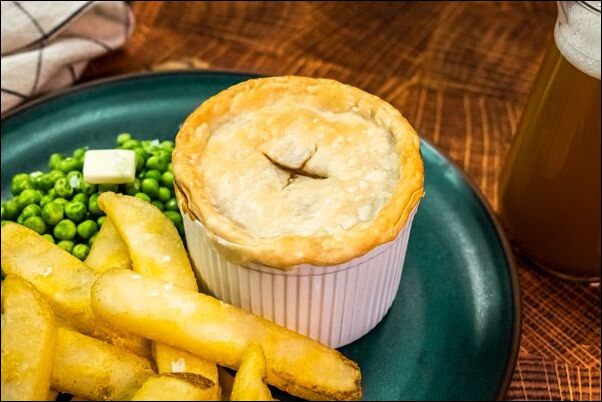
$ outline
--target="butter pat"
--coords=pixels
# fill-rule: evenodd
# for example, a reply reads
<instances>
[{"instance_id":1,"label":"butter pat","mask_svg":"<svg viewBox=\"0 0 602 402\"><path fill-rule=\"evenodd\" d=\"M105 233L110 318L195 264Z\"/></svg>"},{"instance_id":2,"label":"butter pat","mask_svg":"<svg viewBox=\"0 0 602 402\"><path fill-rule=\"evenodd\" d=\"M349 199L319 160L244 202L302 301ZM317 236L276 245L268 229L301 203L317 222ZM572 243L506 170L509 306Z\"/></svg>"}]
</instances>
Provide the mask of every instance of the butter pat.
<instances>
[{"instance_id":1,"label":"butter pat","mask_svg":"<svg viewBox=\"0 0 602 402\"><path fill-rule=\"evenodd\" d=\"M131 150L123 150L111 149L109 150L89 150L85 153L83 171L84 181L88 183L97 184L116 184L133 182L135 178L136 163L135 162L135 152Z\"/></svg>"}]
</instances>

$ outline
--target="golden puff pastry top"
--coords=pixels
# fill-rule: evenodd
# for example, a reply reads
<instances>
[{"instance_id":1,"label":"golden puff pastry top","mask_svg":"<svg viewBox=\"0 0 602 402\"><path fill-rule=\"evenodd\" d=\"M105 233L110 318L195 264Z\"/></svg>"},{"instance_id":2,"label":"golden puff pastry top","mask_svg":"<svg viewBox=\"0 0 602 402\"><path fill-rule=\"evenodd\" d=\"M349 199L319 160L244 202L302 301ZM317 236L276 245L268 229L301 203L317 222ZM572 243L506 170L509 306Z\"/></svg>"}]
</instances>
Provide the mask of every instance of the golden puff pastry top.
<instances>
[{"instance_id":1,"label":"golden puff pastry top","mask_svg":"<svg viewBox=\"0 0 602 402\"><path fill-rule=\"evenodd\" d=\"M186 211L199 220L217 248L239 262L251 261L284 269L300 264L332 265L348 261L364 254L376 246L394 239L423 194L423 169L417 134L396 109L377 97L333 80L289 76L255 79L234 86L207 100L187 118L176 138L173 167L180 202Z\"/></svg>"}]
</instances>

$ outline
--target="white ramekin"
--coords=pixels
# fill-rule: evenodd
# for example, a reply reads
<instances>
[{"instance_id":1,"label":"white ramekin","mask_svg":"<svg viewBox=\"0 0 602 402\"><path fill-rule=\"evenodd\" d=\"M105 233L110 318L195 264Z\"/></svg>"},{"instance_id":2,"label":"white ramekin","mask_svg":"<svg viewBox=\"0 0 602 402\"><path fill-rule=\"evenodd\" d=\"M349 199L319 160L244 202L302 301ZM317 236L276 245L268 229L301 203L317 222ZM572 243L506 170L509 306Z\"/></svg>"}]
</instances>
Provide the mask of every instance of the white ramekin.
<instances>
[{"instance_id":1,"label":"white ramekin","mask_svg":"<svg viewBox=\"0 0 602 402\"><path fill-rule=\"evenodd\" d=\"M245 310L264 317L299 333L306 335L324 344L335 348L349 344L366 334L380 322L391 306L398 290L413 218L418 206L416 206L408 218L407 222L394 241L381 245L362 256L342 264L325 267L303 264L286 271L253 263L241 265L228 261L212 247L206 236L204 226L197 220L182 212L188 248L194 268L200 281L202 291Z\"/></svg>"}]
</instances>

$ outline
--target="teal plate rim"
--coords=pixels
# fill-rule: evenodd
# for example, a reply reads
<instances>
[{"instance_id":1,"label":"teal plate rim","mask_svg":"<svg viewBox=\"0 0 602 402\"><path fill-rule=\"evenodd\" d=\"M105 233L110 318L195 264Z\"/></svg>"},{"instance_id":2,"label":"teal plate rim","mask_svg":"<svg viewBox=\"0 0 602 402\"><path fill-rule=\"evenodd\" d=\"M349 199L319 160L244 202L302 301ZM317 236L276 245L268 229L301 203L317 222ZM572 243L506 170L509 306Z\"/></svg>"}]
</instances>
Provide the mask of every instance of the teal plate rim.
<instances>
[{"instance_id":1,"label":"teal plate rim","mask_svg":"<svg viewBox=\"0 0 602 402\"><path fill-rule=\"evenodd\" d=\"M518 277L517 267L511 246L495 213L489 202L474 182L458 164L451 159L429 140L421 137L421 141L425 142L430 148L441 156L448 164L454 168L474 195L480 202L487 214L495 230L508 266L513 300L513 323L511 343L502 381L495 395L495 400L505 400L518 359L522 328L522 300ZM153 76L165 76L186 74L191 75L199 74L212 75L243 75L253 78L259 78L265 75L249 71L229 69L176 69L167 71L157 71L130 73L99 79L69 87L37 98L4 113L1 117L2 122L47 102L65 96L107 84L146 78Z\"/></svg>"}]
</instances>

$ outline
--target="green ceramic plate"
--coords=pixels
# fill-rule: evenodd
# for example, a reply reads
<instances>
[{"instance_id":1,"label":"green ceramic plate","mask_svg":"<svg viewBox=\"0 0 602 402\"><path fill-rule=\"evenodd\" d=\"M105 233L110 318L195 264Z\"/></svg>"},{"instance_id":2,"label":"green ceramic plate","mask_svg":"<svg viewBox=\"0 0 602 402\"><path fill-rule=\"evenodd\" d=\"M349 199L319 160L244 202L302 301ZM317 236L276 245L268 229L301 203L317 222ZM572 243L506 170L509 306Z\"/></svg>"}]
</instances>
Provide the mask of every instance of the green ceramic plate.
<instances>
[{"instance_id":1,"label":"green ceramic plate","mask_svg":"<svg viewBox=\"0 0 602 402\"><path fill-rule=\"evenodd\" d=\"M481 400L504 398L514 367L518 349L520 321L519 288L509 249L489 208L480 194L461 171L428 142L423 142L421 148L425 164L426 194L415 220L399 293L389 313L377 327L364 337L341 350L344 354L359 363L362 370L364 395L368 400L435 400L448 399ZM125 131L144 138L173 139L180 123L197 105L212 95L238 82L248 79L252 75L218 72L174 72L123 77L87 84L25 106L4 117L1 126L2 199L10 196L8 188L12 174L45 168L51 152L67 152L86 145L95 148L112 147L116 134Z\"/></svg>"}]
</instances>

